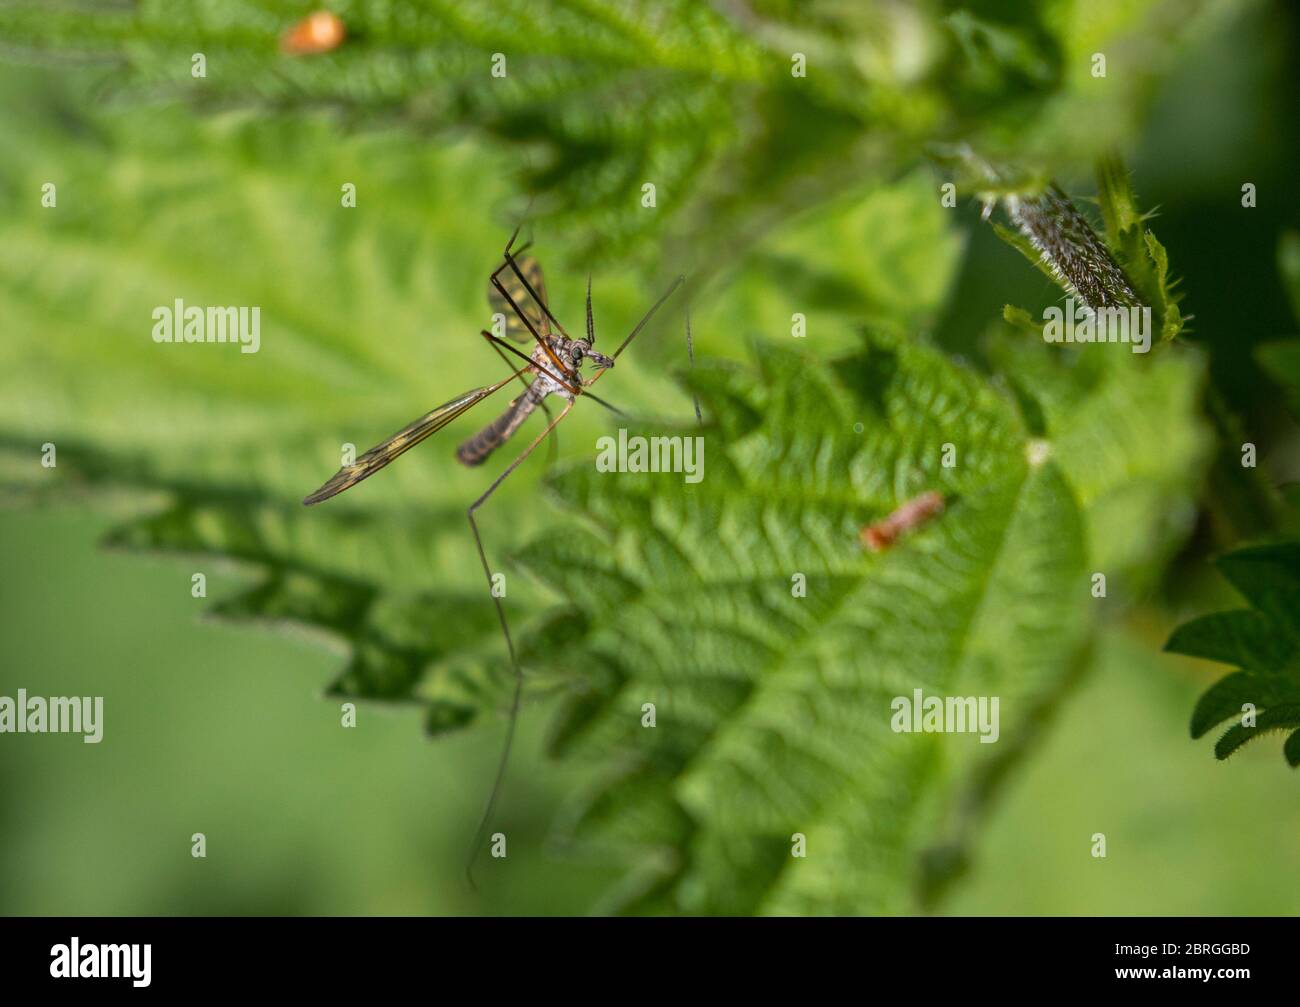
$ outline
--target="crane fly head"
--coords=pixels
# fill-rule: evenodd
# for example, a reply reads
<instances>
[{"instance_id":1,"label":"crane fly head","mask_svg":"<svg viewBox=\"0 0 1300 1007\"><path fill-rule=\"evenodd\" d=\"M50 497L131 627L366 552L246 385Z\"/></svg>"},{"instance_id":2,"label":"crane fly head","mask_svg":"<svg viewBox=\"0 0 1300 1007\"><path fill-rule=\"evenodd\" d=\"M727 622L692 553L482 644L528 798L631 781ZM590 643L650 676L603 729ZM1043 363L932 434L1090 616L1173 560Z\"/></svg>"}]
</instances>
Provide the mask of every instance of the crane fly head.
<instances>
[{"instance_id":1,"label":"crane fly head","mask_svg":"<svg viewBox=\"0 0 1300 1007\"><path fill-rule=\"evenodd\" d=\"M591 349L596 341L592 303L591 277L589 273L587 286L586 305L586 339L570 340L568 351L573 375L578 376L580 365L584 359L591 360L599 369L614 367L614 360Z\"/></svg>"},{"instance_id":2,"label":"crane fly head","mask_svg":"<svg viewBox=\"0 0 1300 1007\"><path fill-rule=\"evenodd\" d=\"M592 349L590 340L578 339L570 341L566 349L569 364L574 375L578 375L581 365L585 360L589 360L599 368L608 368L614 366L615 360Z\"/></svg>"}]
</instances>

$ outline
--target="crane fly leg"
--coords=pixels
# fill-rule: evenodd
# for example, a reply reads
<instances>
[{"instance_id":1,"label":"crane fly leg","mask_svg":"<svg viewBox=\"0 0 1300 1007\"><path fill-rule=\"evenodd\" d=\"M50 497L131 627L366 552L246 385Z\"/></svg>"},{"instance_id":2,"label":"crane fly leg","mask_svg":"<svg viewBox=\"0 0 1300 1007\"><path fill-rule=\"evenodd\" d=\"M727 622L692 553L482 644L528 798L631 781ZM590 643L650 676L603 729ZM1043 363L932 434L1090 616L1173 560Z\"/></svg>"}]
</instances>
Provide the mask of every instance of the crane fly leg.
<instances>
[{"instance_id":1,"label":"crane fly leg","mask_svg":"<svg viewBox=\"0 0 1300 1007\"><path fill-rule=\"evenodd\" d=\"M536 341L555 365L557 370L563 372L565 368L551 347L532 321L510 294L500 280L500 274L508 267L512 268L516 276L535 303L540 307L544 313L559 329L563 333L563 328L554 318L544 300L537 293L520 271L511 254L508 245L505 255L506 261L491 274L490 283L508 304ZM572 393L577 391L566 381L561 380L562 384Z\"/></svg>"},{"instance_id":2,"label":"crane fly leg","mask_svg":"<svg viewBox=\"0 0 1300 1007\"><path fill-rule=\"evenodd\" d=\"M501 600L492 590L492 575L475 518L475 511L484 504L504 481L547 437L569 413L574 403L570 399L560 412L532 442L491 484L488 488L467 510L467 516L506 643L515 680L511 702L506 739L490 796L476 831L466 867L466 876L473 887L472 869L491 818L509 760L522 693L523 677Z\"/></svg>"}]
</instances>

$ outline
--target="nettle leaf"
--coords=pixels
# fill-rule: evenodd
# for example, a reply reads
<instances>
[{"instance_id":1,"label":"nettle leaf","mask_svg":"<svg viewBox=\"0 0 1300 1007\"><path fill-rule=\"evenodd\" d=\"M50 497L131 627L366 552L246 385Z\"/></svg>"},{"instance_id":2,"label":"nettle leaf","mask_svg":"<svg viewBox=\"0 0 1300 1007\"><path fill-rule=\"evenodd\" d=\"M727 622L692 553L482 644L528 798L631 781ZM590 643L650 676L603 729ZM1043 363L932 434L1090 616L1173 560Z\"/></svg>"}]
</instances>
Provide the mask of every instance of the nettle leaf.
<instances>
[{"instance_id":1,"label":"nettle leaf","mask_svg":"<svg viewBox=\"0 0 1300 1007\"><path fill-rule=\"evenodd\" d=\"M867 348L829 370L801 356L761 346L759 372L711 366L690 380L708 406L705 480L692 487L676 476L569 472L554 483L562 502L593 520L592 532L532 546L520 561L585 612L594 633L578 654L551 655L560 668L579 665L588 683L571 697L554 733L555 751L609 767L606 784L574 809L571 839L634 851L638 865L611 904L630 911L899 911L932 901L966 865L973 821L1003 767L1020 756L1013 741L985 759L947 738L941 755L924 753L926 743L872 719L909 681L966 695L992 689L1026 732L1069 675L1081 628L1071 604L1088 588L1047 587L1038 580L1105 571L1113 595L1130 599L1144 593L1190 530L1210 438L1197 409L1205 362L1184 348L1141 357L1122 345L1063 350L1046 344L1028 316L1032 343L1001 334L990 349L1005 395L994 394L980 378L909 340L873 335ZM974 567L987 561L984 614L1015 590L997 575L1041 547L1062 564L1053 574L1045 557L1025 584L1062 630L1055 653L1032 618L945 638L946 616L979 595ZM932 487L949 495L948 511L881 559L861 555L855 536L860 526ZM790 836L813 829L830 848L817 867L790 858ZM1038 506L1059 512L1061 536L1039 535ZM948 471L935 461L942 444L962 445L958 468ZM1007 667L988 658L980 633L999 636ZM658 727L640 727L643 704L656 703ZM807 598L789 594L795 571L807 577ZM821 764L835 767L829 781L810 779Z\"/></svg>"},{"instance_id":2,"label":"nettle leaf","mask_svg":"<svg viewBox=\"0 0 1300 1007\"><path fill-rule=\"evenodd\" d=\"M454 462L454 444L488 417L478 410L377 478L323 507L304 509L301 498L338 467L345 440L363 451L435 403L509 372L476 333L491 321L483 290L507 234L463 209L489 206L500 196L466 150L424 151L391 134L347 138L322 120L253 122L227 117L196 124L182 109L90 118L70 105L54 117L30 113L0 122L4 146L15 153L0 168L6 212L0 230L0 306L8 335L0 344L0 496L17 505L73 498L120 507L110 545L183 557L192 573L233 565L248 582L239 593L211 601L215 617L292 627L343 652L329 695L422 706L431 731L499 717L513 685L499 626L486 592L464 509L491 480ZM546 517L531 495L542 454L481 512L489 559L508 575L508 603L523 652L551 634L551 621L504 563L510 534L526 535ZM166 345L152 340L153 310L178 298L192 305L253 305L262 319L258 353L241 353L238 345ZM643 308L643 292L614 284L602 302L603 319L622 322ZM558 310L582 310L582 281L553 275L550 289ZM32 197L50 177L58 180L58 208L45 209ZM343 180L357 184L359 209L339 205ZM39 464L45 442L57 447L57 468ZM625 391L639 387L633 368L619 377ZM505 407L508 391L481 408Z\"/></svg>"},{"instance_id":3,"label":"nettle leaf","mask_svg":"<svg viewBox=\"0 0 1300 1007\"><path fill-rule=\"evenodd\" d=\"M494 500L488 547L547 528L519 562L566 601L552 610L512 586L509 605L532 690L568 685L555 747L605 767L609 778L571 820L574 840L632 848L641 867L615 901L640 911L907 911L959 870L983 784L1020 746L889 729L893 696L998 696L1003 739L1020 737L1061 687L1087 637L1093 552L1152 519L1133 521L1121 497L1141 478L1155 479L1149 507L1179 514L1200 436L1182 411L1195 368L1169 369L1149 401L1118 376L1081 369L1079 387L1047 365L1044 389L1003 387L897 335L932 321L961 246L920 174L886 185L931 137L972 125L951 101L950 60L969 61L994 42L996 73L981 73L981 103L1023 129L1022 88L1050 103L1059 64L1029 58L1048 23L944 25L927 13L828 8L794 19L759 6L743 31L711 8L682 2L662 26L653 7L608 12L587 4L484 7L481 19L444 7L366 6L338 53L300 61L275 54L280 4L205 4L197 29L176 34L171 6L152 2L94 18L17 3L0 14L10 44L62 55L77 45L127 64L110 86L257 110L265 121L220 114L200 126L166 106L127 118L91 117L53 88L0 124L7 159L0 166L0 311L17 337L0 345L0 471L12 496L123 492L136 508L112 541L254 570L252 587L216 603L216 614L324 633L351 654L332 687L335 694L425 705L431 730L451 729L499 710L510 681L463 514L484 481L451 463L452 434L324 508L303 510L300 497L338 466L342 439L362 449L501 363L473 337L486 321L482 282L505 237L465 211L503 200L479 152L410 142L427 129L469 124L510 140L540 216L582 206L567 254L628 243L668 224L628 200L655 171L663 207L709 235L692 256L740 247L812 207L745 264L739 286L792 275L812 310L869 319L891 331L835 366L763 347L757 370L708 364L689 382L709 407L704 479L596 472L589 459L555 479L555 491L582 526L553 521L518 478ZM260 304L263 347L249 356L226 347L161 347L149 340L150 311L179 296L194 304ZM858 530L926 489L944 493L948 508L884 554L864 554ZM330 120L273 115L323 105L365 124L386 118L403 131L343 137ZM1074 416L1130 407L1150 436L1121 435L1127 417L1109 416L1101 434L1071 433ZM657 402L658 385L621 360L619 381L633 403ZM790 24L815 43L809 78L790 77ZM59 213L34 206L53 164L58 166ZM866 192L865 203L817 217L829 195ZM581 304L580 287L550 276L553 303ZM514 76L491 81L486 56L506 48ZM892 38L921 38L920 62L895 59ZM34 473L38 447L58 442L60 469ZM339 184L355 179L361 213L338 209ZM209 77L190 78L190 54L207 49ZM1103 37L1136 30L1123 16L1109 15ZM636 320L627 296L600 314ZM807 836L809 857L790 858L792 833ZM658 727L640 727L644 702L658 704ZM968 52L944 45L953 29L967 32Z\"/></svg>"},{"instance_id":4,"label":"nettle leaf","mask_svg":"<svg viewBox=\"0 0 1300 1007\"><path fill-rule=\"evenodd\" d=\"M1179 343L1149 354L1134 354L1123 343L1067 347L1044 343L1040 323L1020 309L1007 308L1010 329L993 331L986 351L1000 378L1010 386L1030 430L1050 440L1051 450L1085 509L1093 563L1126 598L1140 597L1152 586L1193 527L1196 517L1195 495L1211 454L1211 431L1199 408L1207 367L1204 355Z\"/></svg>"},{"instance_id":5,"label":"nettle leaf","mask_svg":"<svg viewBox=\"0 0 1300 1007\"><path fill-rule=\"evenodd\" d=\"M1219 557L1215 564L1251 607L1200 616L1177 628L1164 648L1168 651L1232 665L1240 669L1211 686L1196 703L1191 722L1191 736L1196 739L1228 720L1237 721L1216 741L1215 756L1223 760L1253 739L1270 732L1291 732L1283 744L1283 755L1292 767L1300 766L1300 542L1288 541L1246 547Z\"/></svg>"},{"instance_id":6,"label":"nettle leaf","mask_svg":"<svg viewBox=\"0 0 1300 1007\"><path fill-rule=\"evenodd\" d=\"M1115 158L1105 158L1098 169L1104 240L1063 192L1050 187L1037 197L1009 198L1008 207L1023 233L996 226L997 233L1061 286L1091 306L1152 306L1152 352L1136 354L1137 344L1052 345L1045 342L1043 323L1012 304L1004 307L1002 327L992 330L987 352L1000 377L1011 389L1031 430L1054 432L1052 446L1087 512L1095 568L1119 577L1126 597L1139 596L1152 585L1196 520L1192 495L1209 456L1209 430L1198 407L1206 367L1202 356L1183 344L1162 346L1182 328L1164 251L1145 227L1125 171ZM1182 460L1185 467L1170 464L1171 457Z\"/></svg>"},{"instance_id":7,"label":"nettle leaf","mask_svg":"<svg viewBox=\"0 0 1300 1007\"><path fill-rule=\"evenodd\" d=\"M281 52L281 38L307 11L272 0L201 4L178 32L174 4L147 0L127 8L87 11L50 11L47 4L6 4L0 27L13 50L73 59L80 55L112 63L104 90L124 102L156 101L160 94L204 109L330 110L354 128L393 123L417 136L448 130L475 130L508 146L516 189L540 197L529 207L535 220L577 215L585 225L586 258L627 249L660 230L659 213L681 213L710 175L716 181L734 150L753 139L740 131L750 123L738 111L767 97L823 131L815 151L840 141L855 119L827 98L825 78L797 81L790 75L790 55L769 51L724 15L692 0L623 7L558 0L466 0L450 5L405 2L351 5L340 12L344 36L335 50L311 56ZM754 163L774 190L786 165ZM640 209L645 184L656 187L655 208ZM194 54L204 57L203 74L195 74Z\"/></svg>"},{"instance_id":8,"label":"nettle leaf","mask_svg":"<svg viewBox=\"0 0 1300 1007\"><path fill-rule=\"evenodd\" d=\"M1003 740L1029 729L1039 703L1061 685L1086 634L1090 601L1084 512L1052 449L1027 428L1014 401L933 350L882 337L833 368L766 344L757 348L758 368L701 367L691 379L713 422L704 430L705 476L692 486L679 474L601 473L589 464L573 468L551 481L559 500L592 521L582 538L540 539L518 557L521 563L584 612L591 631L579 651L552 655L555 663L583 668L587 684L573 696L554 738L559 751L608 767L605 784L575 809L568 831L573 842L629 851L640 866L616 900L619 908L645 912L905 912L938 880L925 875L930 849L948 838L963 790L1014 744L981 745L973 735L894 733L890 702L922 688L928 696L999 696ZM864 553L858 530L926 489L943 493L948 508L883 555ZM793 834L806 835L808 858L791 857ZM644 705L656 706L656 727L642 727ZM956 447L957 465L941 464L946 443ZM791 592L796 576L806 578L806 598ZM1113 456L1116 480L1127 459Z\"/></svg>"},{"instance_id":9,"label":"nettle leaf","mask_svg":"<svg viewBox=\"0 0 1300 1007\"><path fill-rule=\"evenodd\" d=\"M1107 246L1115 252L1121 266L1134 283L1139 303L1152 307L1154 324L1162 342L1172 339L1184 328L1184 320L1178 307L1181 295L1174 292L1177 282L1170 274L1167 252L1144 223L1151 215L1139 213L1130 175L1116 155L1102 157L1098 165L1098 201L1105 224Z\"/></svg>"},{"instance_id":10,"label":"nettle leaf","mask_svg":"<svg viewBox=\"0 0 1300 1007\"><path fill-rule=\"evenodd\" d=\"M1166 18L1162 1L1041 3L993 14L839 3L712 5L689 0L595 4L586 0L463 0L451 5L404 0L343 6L340 44L326 52L298 56L282 51L281 40L308 9L273 0L219 0L193 5L179 22L175 4L156 0L96 7L13 0L0 8L5 53L60 64L104 64L102 91L129 103L179 97L203 109L330 110L357 127L392 121L417 134L471 128L508 148L517 188L536 196L535 216L585 225L584 258L642 248L668 226L701 268L729 249L733 237L859 183L864 176L885 177L914 163L927 141L970 140L993 160L1027 155L1048 175L1098 149L1130 140L1156 85L1187 43L1235 9L1231 3ZM1090 76L1091 54L1103 50L1112 61L1105 88ZM635 214L648 182L657 188L655 209Z\"/></svg>"},{"instance_id":11,"label":"nettle leaf","mask_svg":"<svg viewBox=\"0 0 1300 1007\"><path fill-rule=\"evenodd\" d=\"M763 243L737 255L726 284L692 312L698 333L706 339L710 332L762 333L774 339L791 337L798 312L802 335L822 346L856 345L863 326L900 335L928 331L941 311L964 250L964 239L951 214L935 197L935 181L931 171L920 169L888 184L864 184L772 231Z\"/></svg>"},{"instance_id":12,"label":"nettle leaf","mask_svg":"<svg viewBox=\"0 0 1300 1007\"><path fill-rule=\"evenodd\" d=\"M168 509L122 525L107 534L103 543L111 548L191 556L245 564L259 575L253 587L215 601L207 615L236 623L252 623L317 636L346 653L348 663L324 692L332 698L421 705L431 734L466 726L505 707L513 688L513 676L505 662L495 613L483 603L483 591L400 590L378 578L354 577L314 568L312 559L357 539L345 520L307 522L293 508L250 500L232 501L206 490L175 493ZM452 528L457 526L458 511L440 515Z\"/></svg>"}]
</instances>

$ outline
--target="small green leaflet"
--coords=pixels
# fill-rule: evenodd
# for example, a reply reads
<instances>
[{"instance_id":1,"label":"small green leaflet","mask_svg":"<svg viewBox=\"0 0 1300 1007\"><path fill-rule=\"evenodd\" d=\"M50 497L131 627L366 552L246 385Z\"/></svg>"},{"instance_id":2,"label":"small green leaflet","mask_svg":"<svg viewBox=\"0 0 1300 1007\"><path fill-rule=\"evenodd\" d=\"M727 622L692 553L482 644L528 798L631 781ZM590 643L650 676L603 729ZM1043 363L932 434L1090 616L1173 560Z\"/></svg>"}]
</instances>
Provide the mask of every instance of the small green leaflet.
<instances>
[{"instance_id":1,"label":"small green leaflet","mask_svg":"<svg viewBox=\"0 0 1300 1007\"><path fill-rule=\"evenodd\" d=\"M1167 651L1233 665L1238 669L1210 687L1197 703L1191 721L1191 735L1196 739L1229 719L1236 721L1215 744L1215 755L1223 760L1248 742L1270 731L1290 732L1283 745L1283 755L1292 767L1300 766L1300 542L1290 541L1246 547L1220 557L1215 564L1251 607L1204 615L1179 626L1165 646Z\"/></svg>"}]
</instances>

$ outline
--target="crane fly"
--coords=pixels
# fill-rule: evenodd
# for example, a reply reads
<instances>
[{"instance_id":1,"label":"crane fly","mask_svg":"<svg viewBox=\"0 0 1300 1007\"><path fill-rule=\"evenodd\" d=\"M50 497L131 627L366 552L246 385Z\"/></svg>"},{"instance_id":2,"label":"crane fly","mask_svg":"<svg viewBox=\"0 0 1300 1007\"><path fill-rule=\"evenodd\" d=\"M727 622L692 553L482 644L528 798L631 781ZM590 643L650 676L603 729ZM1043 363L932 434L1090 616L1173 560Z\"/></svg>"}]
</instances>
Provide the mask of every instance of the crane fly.
<instances>
[{"instance_id":1,"label":"crane fly","mask_svg":"<svg viewBox=\"0 0 1300 1007\"><path fill-rule=\"evenodd\" d=\"M492 575L474 515L513 471L549 436L569 413L578 397L587 397L617 414L622 412L590 391L591 386L606 372L686 278L678 276L609 357L597 352L590 277L587 284L586 335L573 339L548 307L542 270L535 257L523 254L528 246L513 251L517 228L504 249L504 262L489 276L488 299L494 313L505 318L504 334L512 343L486 330L479 332L513 371L495 382L466 392L429 411L343 467L303 501L307 506L321 503L361 482L495 393L518 379L525 388L497 417L457 447L456 458L466 466L480 466L515 434L539 406L547 415L547 425L468 508L467 517L500 624L514 674L514 683L506 738L492 790L476 833L466 871L472 885L471 869L490 820L509 759L524 682L503 605L492 588ZM564 402L558 414L552 417L547 400L554 397ZM596 372L585 379L580 371L586 362L595 366ZM513 343L535 344L528 355ZM525 362L517 368L508 353ZM688 351L692 348L687 320Z\"/></svg>"}]
</instances>

